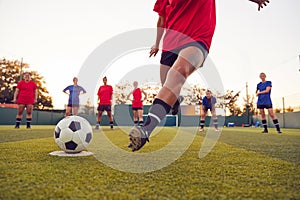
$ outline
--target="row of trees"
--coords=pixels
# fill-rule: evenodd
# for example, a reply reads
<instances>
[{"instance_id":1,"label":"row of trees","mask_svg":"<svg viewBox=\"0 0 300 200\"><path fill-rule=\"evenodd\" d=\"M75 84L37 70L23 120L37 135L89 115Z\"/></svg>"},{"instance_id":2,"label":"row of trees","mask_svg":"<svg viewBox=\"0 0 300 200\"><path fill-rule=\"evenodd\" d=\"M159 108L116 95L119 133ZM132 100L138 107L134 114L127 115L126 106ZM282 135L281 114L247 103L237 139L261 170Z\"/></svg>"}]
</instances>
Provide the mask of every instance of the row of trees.
<instances>
[{"instance_id":1,"label":"row of trees","mask_svg":"<svg viewBox=\"0 0 300 200\"><path fill-rule=\"evenodd\" d=\"M232 90L227 90L224 95L217 91L214 95L217 99L216 107L223 108L227 108L230 115L238 116L247 114L246 105L246 98L244 98L244 102L243 109L237 104L238 99L240 95L240 92L237 93ZM202 87L198 85L192 85L189 87L183 87L182 92L183 97L184 95L184 104L189 105L201 105L203 97L205 96L206 88ZM117 84L115 88L115 104L125 104L131 102L126 98L132 89L132 85L128 81ZM151 105L157 94L160 88L160 83L151 83L147 82L147 83L140 86L147 94L147 100L143 103L146 105ZM255 96L249 96L249 101L248 106L250 115L257 114L257 109L256 111L254 100L255 102Z\"/></svg>"},{"instance_id":2,"label":"row of trees","mask_svg":"<svg viewBox=\"0 0 300 200\"><path fill-rule=\"evenodd\" d=\"M22 61L16 60L8 60L4 58L0 60L0 103L5 103L7 104L12 103L14 92L18 82L22 79L22 72L25 71L29 71L30 68L28 63L23 63ZM48 95L50 94L45 86L46 83L43 76L42 76L36 71L30 71L31 73L32 80L37 84L38 88L38 95L37 104L34 106L39 109L44 109L51 108L53 107L52 102L52 97Z\"/></svg>"}]
</instances>

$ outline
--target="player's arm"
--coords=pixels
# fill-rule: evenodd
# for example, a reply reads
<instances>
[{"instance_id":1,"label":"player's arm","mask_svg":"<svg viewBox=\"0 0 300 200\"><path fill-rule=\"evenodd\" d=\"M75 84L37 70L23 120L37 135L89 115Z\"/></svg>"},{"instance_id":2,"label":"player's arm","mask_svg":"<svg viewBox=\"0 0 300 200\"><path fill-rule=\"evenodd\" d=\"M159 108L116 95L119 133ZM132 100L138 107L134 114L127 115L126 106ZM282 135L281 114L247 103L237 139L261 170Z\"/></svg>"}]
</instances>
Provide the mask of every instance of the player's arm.
<instances>
[{"instance_id":1,"label":"player's arm","mask_svg":"<svg viewBox=\"0 0 300 200\"><path fill-rule=\"evenodd\" d=\"M69 93L65 91L69 90L68 89L68 87L64 89L63 92L64 93L68 95L69 95Z\"/></svg>"},{"instance_id":2,"label":"player's arm","mask_svg":"<svg viewBox=\"0 0 300 200\"><path fill-rule=\"evenodd\" d=\"M144 94L144 98L143 100L144 102L147 98L147 94L143 89L142 92Z\"/></svg>"},{"instance_id":3,"label":"player's arm","mask_svg":"<svg viewBox=\"0 0 300 200\"><path fill-rule=\"evenodd\" d=\"M164 31L164 24L165 22L164 17L160 16L159 17L157 23L157 28L156 41L154 45L152 46L149 55L150 53L149 57L154 56L158 53L159 49L159 45L163 35Z\"/></svg>"},{"instance_id":4,"label":"player's arm","mask_svg":"<svg viewBox=\"0 0 300 200\"><path fill-rule=\"evenodd\" d=\"M130 99L130 95L133 93L131 92L127 95L127 99Z\"/></svg>"},{"instance_id":5,"label":"player's arm","mask_svg":"<svg viewBox=\"0 0 300 200\"><path fill-rule=\"evenodd\" d=\"M34 91L34 103L37 103L38 95L38 90L36 88Z\"/></svg>"},{"instance_id":6,"label":"player's arm","mask_svg":"<svg viewBox=\"0 0 300 200\"><path fill-rule=\"evenodd\" d=\"M81 88L81 94L85 94L86 92L86 91L82 86Z\"/></svg>"},{"instance_id":7,"label":"player's arm","mask_svg":"<svg viewBox=\"0 0 300 200\"><path fill-rule=\"evenodd\" d=\"M14 97L12 102L16 103L18 94L19 94L19 88L16 88L16 89L14 93Z\"/></svg>"},{"instance_id":8,"label":"player's arm","mask_svg":"<svg viewBox=\"0 0 300 200\"><path fill-rule=\"evenodd\" d=\"M256 95L258 96L262 94L266 94L270 92L271 88L271 86L267 86L265 90L259 92L257 89Z\"/></svg>"},{"instance_id":9,"label":"player's arm","mask_svg":"<svg viewBox=\"0 0 300 200\"><path fill-rule=\"evenodd\" d=\"M269 0L248 0L250 1L258 4L258 11L260 11L260 9L264 7L265 5L266 7L268 2L269 4Z\"/></svg>"}]
</instances>

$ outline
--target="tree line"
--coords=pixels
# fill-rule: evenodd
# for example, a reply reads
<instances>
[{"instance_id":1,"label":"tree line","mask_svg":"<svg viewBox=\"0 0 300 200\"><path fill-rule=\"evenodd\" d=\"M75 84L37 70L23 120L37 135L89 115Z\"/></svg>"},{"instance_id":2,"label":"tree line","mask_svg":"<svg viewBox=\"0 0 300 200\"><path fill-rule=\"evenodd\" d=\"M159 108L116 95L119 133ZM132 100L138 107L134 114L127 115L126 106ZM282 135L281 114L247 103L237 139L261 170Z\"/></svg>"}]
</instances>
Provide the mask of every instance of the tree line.
<instances>
[{"instance_id":1,"label":"tree line","mask_svg":"<svg viewBox=\"0 0 300 200\"><path fill-rule=\"evenodd\" d=\"M24 63L18 60L10 60L3 58L0 61L0 103L4 104L8 104L12 103L13 97L17 84L21 79L22 81L22 72L27 71L29 71L30 67L28 63ZM35 108L42 109L54 108L53 107L52 100L52 98L49 94L49 92L45 86L46 83L43 76L42 76L36 71L30 71L31 73L32 80L37 84L38 90L38 94L37 103L35 104Z\"/></svg>"}]
</instances>

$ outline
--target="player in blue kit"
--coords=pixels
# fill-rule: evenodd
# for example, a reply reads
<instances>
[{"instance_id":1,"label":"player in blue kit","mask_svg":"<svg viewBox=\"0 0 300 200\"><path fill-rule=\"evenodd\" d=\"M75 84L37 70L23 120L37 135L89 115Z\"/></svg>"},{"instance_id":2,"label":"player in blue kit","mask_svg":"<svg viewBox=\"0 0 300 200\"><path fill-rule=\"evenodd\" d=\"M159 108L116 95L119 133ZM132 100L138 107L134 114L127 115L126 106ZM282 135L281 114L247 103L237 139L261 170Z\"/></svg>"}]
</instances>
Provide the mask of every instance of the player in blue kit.
<instances>
[{"instance_id":1,"label":"player in blue kit","mask_svg":"<svg viewBox=\"0 0 300 200\"><path fill-rule=\"evenodd\" d=\"M77 115L79 106L79 95L82 94L86 93L86 90L82 87L78 85L78 79L79 78L75 77L73 79L73 85L70 85L66 87L63 91L64 93L69 95L68 103L67 106L65 116L66 117L70 115L71 112L71 110L73 115Z\"/></svg>"},{"instance_id":2,"label":"player in blue kit","mask_svg":"<svg viewBox=\"0 0 300 200\"><path fill-rule=\"evenodd\" d=\"M257 107L260 111L262 119L262 123L264 128L263 133L268 133L268 131L266 117L264 109L267 109L269 114L272 119L278 133L282 133L281 132L278 120L273 110L272 105L271 97L270 97L272 85L271 81L266 81L266 74L264 73L260 73L260 76L259 76L262 81L259 83L257 85L256 95L258 96L257 105Z\"/></svg>"},{"instance_id":3,"label":"player in blue kit","mask_svg":"<svg viewBox=\"0 0 300 200\"><path fill-rule=\"evenodd\" d=\"M201 112L200 123L200 127L199 131L202 132L204 131L205 120L206 114L207 116L207 111L210 110L213 118L213 122L216 131L219 131L218 126L218 122L215 109L216 99L212 94L210 90L207 90L206 92L206 96L203 98L202 103Z\"/></svg>"}]
</instances>

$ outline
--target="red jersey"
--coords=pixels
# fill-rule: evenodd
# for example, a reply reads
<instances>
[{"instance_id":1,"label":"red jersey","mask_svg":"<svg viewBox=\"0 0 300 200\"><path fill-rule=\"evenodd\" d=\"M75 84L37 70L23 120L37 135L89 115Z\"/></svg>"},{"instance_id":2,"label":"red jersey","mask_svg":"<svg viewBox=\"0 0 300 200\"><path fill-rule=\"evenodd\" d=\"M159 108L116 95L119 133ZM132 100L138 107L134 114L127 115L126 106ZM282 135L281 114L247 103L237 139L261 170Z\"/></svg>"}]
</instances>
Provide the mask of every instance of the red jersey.
<instances>
[{"instance_id":1,"label":"red jersey","mask_svg":"<svg viewBox=\"0 0 300 200\"><path fill-rule=\"evenodd\" d=\"M108 85L102 85L104 86L100 86L100 87L97 94L100 100L99 105L111 105L111 100L113 92L113 90L112 86Z\"/></svg>"},{"instance_id":2,"label":"red jersey","mask_svg":"<svg viewBox=\"0 0 300 200\"><path fill-rule=\"evenodd\" d=\"M17 87L19 90L19 91L16 104L34 104L35 96L35 91L37 88L37 87L36 83L31 80L29 82L25 82L23 79L22 81L18 82Z\"/></svg>"},{"instance_id":3,"label":"red jersey","mask_svg":"<svg viewBox=\"0 0 300 200\"><path fill-rule=\"evenodd\" d=\"M205 44L208 50L209 50L214 32L216 23L216 19L215 0L157 0L153 10L165 19L165 24L166 32L163 41L163 51L170 51L178 48L186 44L193 42L201 42Z\"/></svg>"},{"instance_id":4,"label":"red jersey","mask_svg":"<svg viewBox=\"0 0 300 200\"><path fill-rule=\"evenodd\" d=\"M140 89L141 88L137 88L133 90L132 95L133 95L132 108L141 108L143 107L142 98L142 93Z\"/></svg>"}]
</instances>

